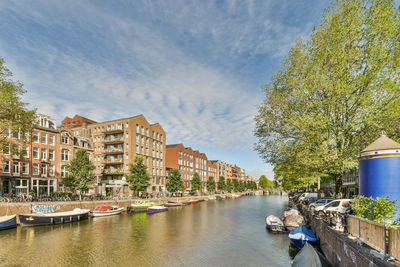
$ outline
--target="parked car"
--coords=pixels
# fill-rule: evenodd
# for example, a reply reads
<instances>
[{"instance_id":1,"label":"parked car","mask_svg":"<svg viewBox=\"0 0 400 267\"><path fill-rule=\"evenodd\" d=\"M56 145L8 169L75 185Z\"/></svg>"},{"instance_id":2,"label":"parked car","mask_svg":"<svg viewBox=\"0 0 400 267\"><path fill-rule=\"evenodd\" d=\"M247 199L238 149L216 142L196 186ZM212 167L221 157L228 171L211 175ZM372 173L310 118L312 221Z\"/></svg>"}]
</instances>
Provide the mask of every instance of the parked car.
<instances>
[{"instance_id":1,"label":"parked car","mask_svg":"<svg viewBox=\"0 0 400 267\"><path fill-rule=\"evenodd\" d=\"M299 199L300 202L310 198L318 198L318 193L314 192L306 192L308 193L304 193L299 197L298 201ZM322 194L321 192L320 197L324 197L325 196L323 192Z\"/></svg>"},{"instance_id":2,"label":"parked car","mask_svg":"<svg viewBox=\"0 0 400 267\"><path fill-rule=\"evenodd\" d=\"M334 200L330 198L321 198L323 199L319 199L314 202L313 202L309 205L311 209L314 208L314 209L319 206L323 206L331 202L332 201Z\"/></svg>"},{"instance_id":3,"label":"parked car","mask_svg":"<svg viewBox=\"0 0 400 267\"><path fill-rule=\"evenodd\" d=\"M310 198L305 198L302 202L304 203L302 204L309 205L311 203L312 203L318 200L318 198L316 197L308 197Z\"/></svg>"},{"instance_id":4,"label":"parked car","mask_svg":"<svg viewBox=\"0 0 400 267\"><path fill-rule=\"evenodd\" d=\"M339 200L334 200L327 204L323 206L318 206L315 208L315 212L318 212L318 214L323 216L324 215L329 212L335 212L344 213L345 211L351 203L352 201L352 199L337 199Z\"/></svg>"}]
</instances>

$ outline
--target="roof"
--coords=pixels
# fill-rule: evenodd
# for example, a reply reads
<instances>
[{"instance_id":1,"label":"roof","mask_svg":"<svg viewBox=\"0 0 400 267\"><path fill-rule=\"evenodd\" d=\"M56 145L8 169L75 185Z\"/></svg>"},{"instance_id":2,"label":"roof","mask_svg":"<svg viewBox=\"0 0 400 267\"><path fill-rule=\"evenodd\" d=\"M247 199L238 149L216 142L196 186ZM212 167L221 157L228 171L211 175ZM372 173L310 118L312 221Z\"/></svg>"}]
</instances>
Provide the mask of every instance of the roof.
<instances>
[{"instance_id":1,"label":"roof","mask_svg":"<svg viewBox=\"0 0 400 267\"><path fill-rule=\"evenodd\" d=\"M400 144L389 138L383 133L382 133L381 137L380 137L368 146L363 150L362 149L361 153L366 152L376 151L381 150L385 150L400 149Z\"/></svg>"},{"instance_id":2,"label":"roof","mask_svg":"<svg viewBox=\"0 0 400 267\"><path fill-rule=\"evenodd\" d=\"M177 147L183 144L169 144L171 145L166 145L166 147L171 148Z\"/></svg>"}]
</instances>

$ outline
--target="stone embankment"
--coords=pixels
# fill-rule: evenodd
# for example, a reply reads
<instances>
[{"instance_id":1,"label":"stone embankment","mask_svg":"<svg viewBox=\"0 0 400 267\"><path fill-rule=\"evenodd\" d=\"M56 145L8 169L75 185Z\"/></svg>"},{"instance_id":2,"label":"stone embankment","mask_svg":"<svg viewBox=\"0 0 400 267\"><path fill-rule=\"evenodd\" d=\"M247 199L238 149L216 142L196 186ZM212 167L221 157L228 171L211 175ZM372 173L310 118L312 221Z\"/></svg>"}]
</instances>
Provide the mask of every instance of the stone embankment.
<instances>
[{"instance_id":1,"label":"stone embankment","mask_svg":"<svg viewBox=\"0 0 400 267\"><path fill-rule=\"evenodd\" d=\"M88 209L93 210L96 206L101 205L115 205L126 209L132 203L138 200L146 200L144 199L131 199L127 200L112 200L90 201L78 201L56 202L29 202L7 203L0 203L0 216L2 216L14 214L31 213L36 205L43 205L57 207L57 212L69 211L75 208ZM165 203L169 201L174 201L183 202L191 200L208 200L208 196L188 196L186 197L173 197L154 199L148 199L151 201L157 203ZM255 194L255 192L247 192L243 194ZM221 194L220 195L230 196L233 194Z\"/></svg>"}]
</instances>

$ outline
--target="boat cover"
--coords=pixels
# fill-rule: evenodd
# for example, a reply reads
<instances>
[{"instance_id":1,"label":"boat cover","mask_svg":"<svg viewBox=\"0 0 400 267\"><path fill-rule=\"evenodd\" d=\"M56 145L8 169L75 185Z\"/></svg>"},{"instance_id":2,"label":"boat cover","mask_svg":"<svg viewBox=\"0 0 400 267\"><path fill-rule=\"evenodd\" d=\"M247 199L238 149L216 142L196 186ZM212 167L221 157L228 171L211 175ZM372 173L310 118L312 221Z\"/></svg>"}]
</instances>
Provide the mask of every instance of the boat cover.
<instances>
[{"instance_id":1,"label":"boat cover","mask_svg":"<svg viewBox=\"0 0 400 267\"><path fill-rule=\"evenodd\" d=\"M289 209L291 210L284 211L284 217L286 217L290 215L299 215L299 211L296 209Z\"/></svg>"},{"instance_id":2,"label":"boat cover","mask_svg":"<svg viewBox=\"0 0 400 267\"><path fill-rule=\"evenodd\" d=\"M103 212L108 211L112 208L111 207L110 205L100 205L102 206L97 206L95 209L96 212Z\"/></svg>"},{"instance_id":3,"label":"boat cover","mask_svg":"<svg viewBox=\"0 0 400 267\"><path fill-rule=\"evenodd\" d=\"M290 232L288 237L291 239L296 240L304 240L310 242L316 242L317 240L316 236L315 235L311 230L304 226L301 226L294 229Z\"/></svg>"},{"instance_id":4,"label":"boat cover","mask_svg":"<svg viewBox=\"0 0 400 267\"><path fill-rule=\"evenodd\" d=\"M306 242L304 246L296 256L292 262L292 266L299 267L305 267L303 266L312 267L322 267L322 265L319 257L316 251L311 245Z\"/></svg>"},{"instance_id":5,"label":"boat cover","mask_svg":"<svg viewBox=\"0 0 400 267\"><path fill-rule=\"evenodd\" d=\"M267 225L272 225L283 226L283 222L277 217L273 215L268 215L270 216L267 216L265 220Z\"/></svg>"},{"instance_id":6,"label":"boat cover","mask_svg":"<svg viewBox=\"0 0 400 267\"><path fill-rule=\"evenodd\" d=\"M284 219L284 224L285 226L294 227L298 227L304 224L304 217L300 215L292 214L287 216Z\"/></svg>"}]
</instances>

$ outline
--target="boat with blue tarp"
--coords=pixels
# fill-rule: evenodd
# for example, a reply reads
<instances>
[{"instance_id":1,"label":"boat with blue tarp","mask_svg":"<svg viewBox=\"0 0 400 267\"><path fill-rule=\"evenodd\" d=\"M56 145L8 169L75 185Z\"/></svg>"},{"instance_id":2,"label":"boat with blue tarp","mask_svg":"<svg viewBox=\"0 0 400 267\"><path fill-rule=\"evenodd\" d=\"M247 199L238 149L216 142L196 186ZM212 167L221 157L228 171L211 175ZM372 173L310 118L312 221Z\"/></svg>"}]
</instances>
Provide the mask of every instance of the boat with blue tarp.
<instances>
[{"instance_id":1,"label":"boat with blue tarp","mask_svg":"<svg viewBox=\"0 0 400 267\"><path fill-rule=\"evenodd\" d=\"M316 236L315 235L312 231L312 230L304 226L300 226L300 227L295 228L290 232L288 236L290 240L296 247L301 248L303 247L306 242L308 242L312 244L316 242L317 240Z\"/></svg>"}]
</instances>

